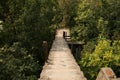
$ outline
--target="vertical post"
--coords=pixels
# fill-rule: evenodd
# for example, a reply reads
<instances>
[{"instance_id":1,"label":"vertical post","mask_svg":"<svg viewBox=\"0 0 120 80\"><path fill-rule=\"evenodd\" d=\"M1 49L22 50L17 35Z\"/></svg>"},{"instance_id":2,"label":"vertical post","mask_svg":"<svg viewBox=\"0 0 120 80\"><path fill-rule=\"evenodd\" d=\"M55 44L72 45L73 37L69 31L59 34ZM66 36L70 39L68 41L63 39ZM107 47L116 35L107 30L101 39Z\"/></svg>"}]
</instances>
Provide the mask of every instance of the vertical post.
<instances>
[{"instance_id":1,"label":"vertical post","mask_svg":"<svg viewBox=\"0 0 120 80\"><path fill-rule=\"evenodd\" d=\"M66 34L64 30L63 32L63 38L65 38L65 34Z\"/></svg>"},{"instance_id":2,"label":"vertical post","mask_svg":"<svg viewBox=\"0 0 120 80\"><path fill-rule=\"evenodd\" d=\"M71 51L73 54L73 42L71 42Z\"/></svg>"},{"instance_id":3,"label":"vertical post","mask_svg":"<svg viewBox=\"0 0 120 80\"><path fill-rule=\"evenodd\" d=\"M45 62L47 62L48 56L48 45L47 41L43 41L43 44L42 44L44 52L44 56Z\"/></svg>"},{"instance_id":4,"label":"vertical post","mask_svg":"<svg viewBox=\"0 0 120 80\"><path fill-rule=\"evenodd\" d=\"M67 42L67 32L65 32L65 39Z\"/></svg>"},{"instance_id":5,"label":"vertical post","mask_svg":"<svg viewBox=\"0 0 120 80\"><path fill-rule=\"evenodd\" d=\"M67 37L67 32L65 32L65 37Z\"/></svg>"}]
</instances>

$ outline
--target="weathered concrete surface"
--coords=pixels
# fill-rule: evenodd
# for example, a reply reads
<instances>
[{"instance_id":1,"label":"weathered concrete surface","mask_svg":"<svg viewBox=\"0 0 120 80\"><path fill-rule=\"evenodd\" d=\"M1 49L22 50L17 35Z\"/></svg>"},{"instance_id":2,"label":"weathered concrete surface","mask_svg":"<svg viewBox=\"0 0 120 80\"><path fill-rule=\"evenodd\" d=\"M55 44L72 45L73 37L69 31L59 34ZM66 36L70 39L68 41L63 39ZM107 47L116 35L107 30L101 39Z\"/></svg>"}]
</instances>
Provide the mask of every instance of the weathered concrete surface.
<instances>
[{"instance_id":1,"label":"weathered concrete surface","mask_svg":"<svg viewBox=\"0 0 120 80\"><path fill-rule=\"evenodd\" d=\"M110 68L101 68L101 70L98 75L96 80L117 80L116 76L112 69Z\"/></svg>"},{"instance_id":2,"label":"weathered concrete surface","mask_svg":"<svg viewBox=\"0 0 120 80\"><path fill-rule=\"evenodd\" d=\"M69 35L69 30L67 29L61 29L57 30L57 32L56 37L54 41L50 52L49 55L48 59L44 66L39 80L86 80L86 79L83 74L83 73L80 69L80 68L76 62L72 54L71 53L70 49L69 49L67 44L65 40L63 38L63 31L67 31Z\"/></svg>"},{"instance_id":3,"label":"weathered concrete surface","mask_svg":"<svg viewBox=\"0 0 120 80\"><path fill-rule=\"evenodd\" d=\"M120 78L115 78L117 79L110 79L113 80L120 80Z\"/></svg>"}]
</instances>

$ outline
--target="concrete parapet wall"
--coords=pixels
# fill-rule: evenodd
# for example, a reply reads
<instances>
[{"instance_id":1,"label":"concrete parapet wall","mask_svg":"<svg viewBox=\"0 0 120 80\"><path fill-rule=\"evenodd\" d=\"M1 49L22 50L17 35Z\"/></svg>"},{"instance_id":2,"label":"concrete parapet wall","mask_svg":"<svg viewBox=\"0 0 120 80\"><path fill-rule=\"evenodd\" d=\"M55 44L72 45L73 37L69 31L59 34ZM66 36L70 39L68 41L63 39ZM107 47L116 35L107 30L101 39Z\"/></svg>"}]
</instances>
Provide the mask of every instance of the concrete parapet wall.
<instances>
[{"instance_id":1,"label":"concrete parapet wall","mask_svg":"<svg viewBox=\"0 0 120 80\"><path fill-rule=\"evenodd\" d=\"M120 78L116 78L116 76L112 69L110 68L101 68L101 70L98 75L96 80L120 80Z\"/></svg>"}]
</instances>

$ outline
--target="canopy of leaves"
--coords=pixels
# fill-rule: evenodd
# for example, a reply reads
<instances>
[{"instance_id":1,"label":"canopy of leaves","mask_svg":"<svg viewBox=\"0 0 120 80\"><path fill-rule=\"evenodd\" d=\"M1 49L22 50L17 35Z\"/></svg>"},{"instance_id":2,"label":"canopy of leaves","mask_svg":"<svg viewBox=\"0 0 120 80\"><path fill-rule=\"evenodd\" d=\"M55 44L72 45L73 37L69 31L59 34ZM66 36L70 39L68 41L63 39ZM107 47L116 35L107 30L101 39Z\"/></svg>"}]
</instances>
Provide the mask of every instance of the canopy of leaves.
<instances>
[{"instance_id":1,"label":"canopy of leaves","mask_svg":"<svg viewBox=\"0 0 120 80\"><path fill-rule=\"evenodd\" d=\"M76 23L74 25L71 29L71 35L73 40L76 40L84 42L86 44L83 46L83 50L81 52L81 60L78 62L80 65L85 74L86 77L90 79L88 80L95 80L100 68L105 67L110 67L116 72L117 76L119 76L120 68L120 44L119 46L120 38L120 17L119 18L120 10L120 1L118 0L80 0L80 1L76 10L77 10L76 16L74 19Z\"/></svg>"},{"instance_id":2,"label":"canopy of leaves","mask_svg":"<svg viewBox=\"0 0 120 80\"><path fill-rule=\"evenodd\" d=\"M0 20L4 21L3 22L2 24L3 30L0 31L0 64L1 62L0 69L0 79L5 80L9 79L12 80L18 80L16 79L23 80L37 80L37 79L39 76L41 70L44 63L44 55L42 46L42 42L45 40L49 42L48 43L49 49L54 38L54 28L50 28L53 22L52 20L55 15L56 9L55 7L57 4L55 0L5 0L1 2L0 3Z\"/></svg>"},{"instance_id":3,"label":"canopy of leaves","mask_svg":"<svg viewBox=\"0 0 120 80\"><path fill-rule=\"evenodd\" d=\"M0 64L1 62L0 69L0 79L5 80L9 79L14 80L18 79L19 77L19 80L36 80L39 76L41 70L44 63L44 52L42 47L42 43L45 39L48 43L49 49L54 38L54 32L56 28L66 27L70 27L71 31L72 40L75 41L81 41L85 43L81 52L80 51L82 59L77 63L79 63L86 76L91 80L95 79L95 78L101 67L110 67L115 71L117 75L120 74L120 40L120 16L119 18L120 10L120 0L4 0L0 2L0 21L2 21L2 25L0 22Z\"/></svg>"}]
</instances>

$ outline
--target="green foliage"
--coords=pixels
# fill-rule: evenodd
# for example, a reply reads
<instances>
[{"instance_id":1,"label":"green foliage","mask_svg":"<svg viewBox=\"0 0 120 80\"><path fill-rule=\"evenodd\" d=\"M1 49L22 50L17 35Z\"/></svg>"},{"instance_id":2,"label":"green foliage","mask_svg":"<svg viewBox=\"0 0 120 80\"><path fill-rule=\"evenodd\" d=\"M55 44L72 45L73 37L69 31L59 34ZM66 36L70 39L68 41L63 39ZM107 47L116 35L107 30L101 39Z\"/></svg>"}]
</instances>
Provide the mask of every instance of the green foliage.
<instances>
[{"instance_id":1,"label":"green foliage","mask_svg":"<svg viewBox=\"0 0 120 80\"><path fill-rule=\"evenodd\" d=\"M73 18L76 16L76 8L78 4L79 0L60 0L56 1L56 3L57 5L55 11L56 13L53 19L55 25L58 25L54 27L58 28L65 27L69 27L73 26L75 22Z\"/></svg>"},{"instance_id":2,"label":"green foliage","mask_svg":"<svg viewBox=\"0 0 120 80\"><path fill-rule=\"evenodd\" d=\"M82 59L79 63L81 67L84 72L86 77L90 79L88 80L95 80L97 75L98 75L98 73L100 69L100 68L105 67L110 67L115 70L116 67L120 67L120 56L119 58L120 54L120 50L119 48L118 53L113 52L116 51L115 48L116 47L120 46L119 44L111 46L110 45L111 41L110 43L110 40L99 40L97 45L94 51L95 52L90 53L86 53L84 54ZM120 43L119 41L116 41L112 43L114 44L117 43L115 42ZM119 69L117 69L118 71L114 71L117 73L119 73Z\"/></svg>"},{"instance_id":3,"label":"green foliage","mask_svg":"<svg viewBox=\"0 0 120 80\"><path fill-rule=\"evenodd\" d=\"M75 17L76 24L75 27L74 27L70 30L72 30L72 37L76 39L77 37L77 40L80 40L85 42L89 40L90 39L92 39L98 36L98 30L96 26L96 17L98 16L95 16L94 10L96 10L91 7L92 4L89 3L85 0L82 1L81 0L79 6L78 4L77 13L77 17ZM77 34L79 35L76 35Z\"/></svg>"},{"instance_id":4,"label":"green foliage","mask_svg":"<svg viewBox=\"0 0 120 80\"><path fill-rule=\"evenodd\" d=\"M116 39L119 40L119 34L120 34L119 32L120 28L118 28L119 24L119 19L118 15L120 12L118 8L119 6L117 5L120 5L120 1L116 0L117 1L109 0L104 0L106 1L100 0L101 1L95 0L88 1L86 0L81 0L79 3L77 10L76 8L77 12L76 15L78 16L76 17L75 18L76 24L75 26L76 30L82 31L81 33L81 35L75 36L72 37L79 37L79 39L82 39L86 41L88 41L88 40L93 38L98 37L98 34L102 36L100 37L104 37L108 39L114 39L112 40ZM74 31L71 33L74 33L75 28L74 30L74 28L70 30ZM86 36L87 34L87 37L84 37L82 38L82 36ZM83 35L82 33L83 31L84 33ZM79 31L78 34L80 34Z\"/></svg>"},{"instance_id":5,"label":"green foliage","mask_svg":"<svg viewBox=\"0 0 120 80\"><path fill-rule=\"evenodd\" d=\"M96 40L91 40L93 41L89 41L86 43L87 44L83 46L83 50L81 52L81 56L82 56L87 53L87 54L91 54L95 49L95 47L96 43L97 45Z\"/></svg>"},{"instance_id":6,"label":"green foliage","mask_svg":"<svg viewBox=\"0 0 120 80\"><path fill-rule=\"evenodd\" d=\"M119 0L80 0L80 2L78 4L76 11L76 17L74 17L75 22L76 22L72 28L71 27L71 32L72 40L76 41L82 41L86 44L82 46L84 47L83 48L81 52L81 59L79 62L80 66L84 72L86 77L90 79L91 80L95 80L96 77L101 67L110 67L114 70L117 75L118 76L119 76L120 66L120 57L119 59L120 53L120 47L119 43L120 39L119 33L120 35L120 26L119 28L120 22L120 18L119 16L120 12L119 8L120 2Z\"/></svg>"},{"instance_id":7,"label":"green foliage","mask_svg":"<svg viewBox=\"0 0 120 80\"><path fill-rule=\"evenodd\" d=\"M40 68L39 69L40 65L39 67L38 62L35 61L32 55L28 53L28 51L24 48L22 48L20 43L18 42L14 43L10 48L8 45L6 45L1 48L0 49L0 72L1 70L0 75L1 73L0 78L2 80L8 80L6 79L14 80L18 80L16 79L23 80L36 80L37 78L36 74L37 75L38 73L37 72Z\"/></svg>"},{"instance_id":8,"label":"green foliage","mask_svg":"<svg viewBox=\"0 0 120 80\"><path fill-rule=\"evenodd\" d=\"M15 80L19 78L21 80L36 80L44 63L44 56L42 47L42 43L44 40L48 41L49 47L50 48L52 41L54 38L54 30L57 28L70 26L72 39L74 41L79 40L77 41L81 41L85 44L81 53L82 57L81 61L79 63L86 76L90 79L93 80L97 74L101 67L106 67L104 66L112 67L112 69L114 69L117 74L120 74L120 63L120 57L119 59L120 53L120 26L120 16L119 18L120 10L120 1L118 0L63 0L57 0L59 1L53 0L5 0L0 2L0 20L2 20L3 30L0 31L0 64L1 62L0 68L1 72L0 77L3 80L10 79Z\"/></svg>"},{"instance_id":9,"label":"green foliage","mask_svg":"<svg viewBox=\"0 0 120 80\"><path fill-rule=\"evenodd\" d=\"M95 28L91 30L90 31L91 27L87 27L84 25L79 25L77 26L76 26L71 29L72 31L71 32L72 40L76 40L81 41L85 43L91 39L93 39L97 36L99 35L97 34L98 32L97 33Z\"/></svg>"},{"instance_id":10,"label":"green foliage","mask_svg":"<svg viewBox=\"0 0 120 80\"><path fill-rule=\"evenodd\" d=\"M108 23L108 21L104 21L102 17L99 19L98 18L97 28L100 34L99 33L100 37L103 37L108 38L109 31L107 27Z\"/></svg>"},{"instance_id":11,"label":"green foliage","mask_svg":"<svg viewBox=\"0 0 120 80\"><path fill-rule=\"evenodd\" d=\"M16 0L6 0L1 3L0 4L1 7L0 12L2 9L2 13L0 13L0 19L4 21L3 24L3 29L0 33L0 62L1 60L0 71L1 69L0 79L5 80L9 79L14 80L18 79L19 78L21 80L37 80L40 74L40 72L44 63L44 55L42 46L42 42L45 40L48 41L48 45L50 49L50 47L54 38L54 28L50 28L50 27L53 23L53 21L52 20L55 15L55 11L56 1L54 0Z\"/></svg>"}]
</instances>

